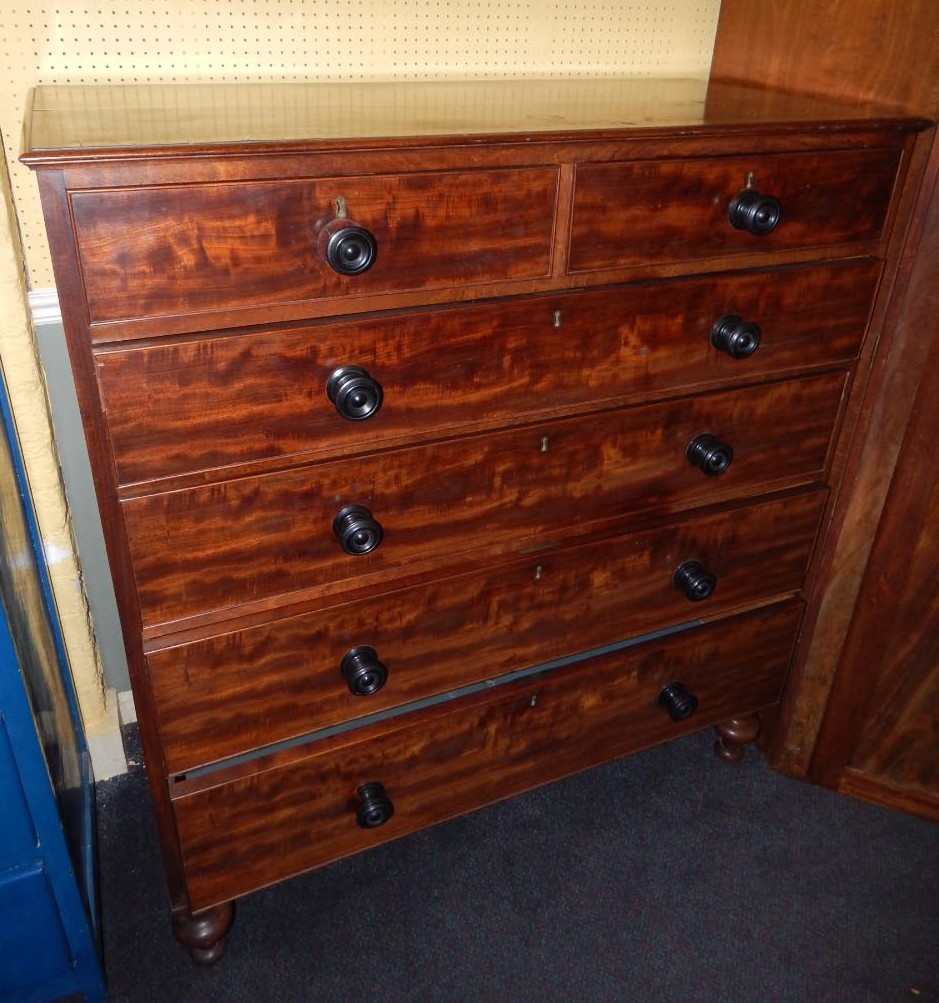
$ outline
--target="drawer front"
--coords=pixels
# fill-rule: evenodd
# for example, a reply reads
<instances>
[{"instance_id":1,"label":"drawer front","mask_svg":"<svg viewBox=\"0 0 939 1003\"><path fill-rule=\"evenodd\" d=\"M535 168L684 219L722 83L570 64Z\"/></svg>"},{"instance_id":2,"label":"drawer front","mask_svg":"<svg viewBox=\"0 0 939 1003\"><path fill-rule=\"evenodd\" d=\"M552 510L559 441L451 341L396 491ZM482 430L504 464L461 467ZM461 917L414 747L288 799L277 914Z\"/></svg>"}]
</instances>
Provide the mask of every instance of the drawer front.
<instances>
[{"instance_id":1,"label":"drawer front","mask_svg":"<svg viewBox=\"0 0 939 1003\"><path fill-rule=\"evenodd\" d=\"M778 251L881 240L901 154L898 149L752 156L743 158L685 159L678 161L584 164L577 167L568 268L573 273L670 261L687 261L712 256L767 254ZM732 198L745 188L749 174L753 174L753 191L777 198L781 206L780 222L769 235L754 236L729 224L728 211Z\"/></svg>"},{"instance_id":2,"label":"drawer front","mask_svg":"<svg viewBox=\"0 0 939 1003\"><path fill-rule=\"evenodd\" d=\"M638 513L670 512L809 483L822 477L847 375L837 373L635 408L307 467L297 470L131 499L123 503L144 623L153 625L311 587L331 586L375 574L457 564L463 559L561 543L572 527ZM340 548L332 526L338 513L350 505L365 506L384 531L384 541L369 553L349 557ZM687 459L689 443L703 433L718 436L734 449L734 460L721 476L706 476Z\"/></svg>"},{"instance_id":3,"label":"drawer front","mask_svg":"<svg viewBox=\"0 0 939 1003\"><path fill-rule=\"evenodd\" d=\"M96 364L119 480L126 484L288 455L362 451L412 438L432 437L473 421L514 423L551 408L600 404L669 390L686 391L853 359L863 336L880 265L866 260L832 267L793 268L696 280L626 286L602 291L409 314L213 338L167 342L98 353ZM365 420L349 420L326 396L331 374L349 365L361 368L383 395L378 411ZM736 358L711 344L714 322L730 315L759 327L759 348L750 356Z\"/></svg>"},{"instance_id":4,"label":"drawer front","mask_svg":"<svg viewBox=\"0 0 939 1003\"><path fill-rule=\"evenodd\" d=\"M827 492L816 491L564 550L496 568L392 592L190 644L154 651L148 661L168 772L177 773L262 746L435 695L459 687L701 617L712 618L735 608L794 592L801 587ZM386 682L374 693L355 695L340 670L344 655L367 645L388 672ZM718 581L712 595L693 602L672 583L676 568L695 559Z\"/></svg>"},{"instance_id":5,"label":"drawer front","mask_svg":"<svg viewBox=\"0 0 939 1003\"><path fill-rule=\"evenodd\" d=\"M174 786L174 805L191 905L195 910L245 893L263 885L630 752L774 703L780 695L802 607L796 602L689 630L515 683L329 738L302 748ZM394 804L394 815L379 829L362 829L356 823L356 790L369 781L382 783ZM683 722L674 723L656 703L661 687L678 679L700 699L696 714Z\"/></svg>"},{"instance_id":6,"label":"drawer front","mask_svg":"<svg viewBox=\"0 0 939 1003\"><path fill-rule=\"evenodd\" d=\"M70 203L91 325L281 305L296 302L480 282L545 277L549 272L558 169L541 168L156 187L72 192ZM340 275L326 263L326 246L338 198L346 199L347 223L367 228L378 246L373 267L356 275Z\"/></svg>"}]
</instances>

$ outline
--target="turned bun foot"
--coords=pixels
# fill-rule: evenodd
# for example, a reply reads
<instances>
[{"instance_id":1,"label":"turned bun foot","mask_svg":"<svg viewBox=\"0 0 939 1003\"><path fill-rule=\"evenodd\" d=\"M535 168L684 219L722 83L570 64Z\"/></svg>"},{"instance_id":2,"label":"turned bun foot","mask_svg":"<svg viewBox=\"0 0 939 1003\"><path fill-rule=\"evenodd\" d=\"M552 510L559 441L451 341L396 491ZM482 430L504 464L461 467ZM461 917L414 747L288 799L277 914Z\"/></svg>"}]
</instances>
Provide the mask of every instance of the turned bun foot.
<instances>
[{"instance_id":1,"label":"turned bun foot","mask_svg":"<svg viewBox=\"0 0 939 1003\"><path fill-rule=\"evenodd\" d=\"M225 952L227 935L234 917L234 902L227 902L195 914L184 914L174 915L172 923L175 936L190 952L193 962L200 965L212 965L219 961Z\"/></svg>"},{"instance_id":2,"label":"turned bun foot","mask_svg":"<svg viewBox=\"0 0 939 1003\"><path fill-rule=\"evenodd\" d=\"M718 737L715 746L715 752L724 761L730 763L739 763L743 758L745 746L754 742L760 732L760 720L758 714L752 714L744 717L734 718L715 727Z\"/></svg>"}]
</instances>

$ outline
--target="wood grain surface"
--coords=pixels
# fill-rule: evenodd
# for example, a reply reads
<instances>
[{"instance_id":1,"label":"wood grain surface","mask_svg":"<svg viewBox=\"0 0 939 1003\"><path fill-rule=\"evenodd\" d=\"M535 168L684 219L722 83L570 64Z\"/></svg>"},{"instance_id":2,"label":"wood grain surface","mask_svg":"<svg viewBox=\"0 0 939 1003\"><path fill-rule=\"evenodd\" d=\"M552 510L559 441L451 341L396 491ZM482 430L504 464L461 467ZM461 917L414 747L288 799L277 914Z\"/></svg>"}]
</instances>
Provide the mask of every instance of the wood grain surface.
<instances>
[{"instance_id":1,"label":"wood grain surface","mask_svg":"<svg viewBox=\"0 0 939 1003\"><path fill-rule=\"evenodd\" d=\"M666 525L477 572L392 591L200 641L152 651L148 658L168 771L180 772L270 743L438 694L450 689L694 619L719 617L734 609L795 592L801 587L827 492L815 491ZM388 682L376 694L352 696L339 671L343 654L362 644L372 646L389 671ZM672 583L674 571L686 560L698 560L719 582L711 598L691 603Z\"/></svg>"},{"instance_id":2,"label":"wood grain surface","mask_svg":"<svg viewBox=\"0 0 939 1003\"><path fill-rule=\"evenodd\" d=\"M857 611L853 618L812 763L812 777L860 795L939 820L939 465L936 461L936 443L939 438L939 352L928 357L860 590ZM923 243L915 280L921 283L920 297L911 301L906 323L918 322L917 330L937 340L939 301L939 241L933 231ZM939 186L934 194L939 209Z\"/></svg>"},{"instance_id":3,"label":"wood grain surface","mask_svg":"<svg viewBox=\"0 0 939 1003\"><path fill-rule=\"evenodd\" d=\"M576 177L570 243L569 272L574 273L660 259L687 260L718 254L761 254L802 246L825 246L881 238L901 156L899 147L879 150L673 161L651 163L578 165ZM777 198L781 205L780 222L771 234L757 237L731 226L726 215L731 199L751 181L753 190Z\"/></svg>"},{"instance_id":4,"label":"wood grain surface","mask_svg":"<svg viewBox=\"0 0 939 1003\"><path fill-rule=\"evenodd\" d=\"M200 470L217 479L220 468L251 462L365 452L387 444L437 437L474 422L509 425L554 409L597 409L609 404L762 379L851 360L859 349L880 265L865 258L851 263L616 287L603 290L358 319L103 350L96 353L96 368L120 482L126 486ZM344 365L362 366L384 389L380 412L364 422L343 419L327 398L325 387L332 372ZM731 313L760 326L761 345L751 357L737 360L711 346L710 334L716 320Z\"/></svg>"},{"instance_id":5,"label":"wood grain surface","mask_svg":"<svg viewBox=\"0 0 939 1003\"><path fill-rule=\"evenodd\" d=\"M526 135L523 121L501 134L295 138L228 144L215 133L171 147L35 148L24 158L39 171L69 345L114 574L174 911L185 916L303 870L677 734L719 722L730 747L778 705L802 619L805 582L817 593L816 537L824 537L884 315L882 300L896 270L886 238L912 202L893 198L924 122L865 107L714 84L684 126L667 123L667 87L652 82L665 116ZM362 365L384 388L383 408L364 424L343 420L326 398L325 383L337 366ZM373 232L379 252L370 271L343 278L324 262L324 236L344 207L349 220ZM729 200L747 185L781 199L782 223L764 239L731 228ZM342 554L331 524L349 504L366 505L386 532L380 547L362 558ZM361 716L579 653L581 661L364 725ZM337 666L350 647L373 644L391 675L375 697L352 697ZM710 347L711 326L729 312L761 325L763 342L753 357L734 361ZM398 809L388 826L368 834L354 823L355 787L372 779L385 784ZM728 472L708 478L687 461L689 441L708 432L735 450ZM719 581L711 599L692 604L673 588L674 568L700 559ZM679 679L700 697L698 714L676 725L655 702L662 686ZM268 745L330 724L349 730L272 753ZM596 649L680 624L688 629L607 654Z\"/></svg>"},{"instance_id":6,"label":"wood grain surface","mask_svg":"<svg viewBox=\"0 0 939 1003\"><path fill-rule=\"evenodd\" d=\"M309 156L322 147L365 146L372 149L404 142L418 150L447 136L464 143L469 136L528 146L543 139L621 135L626 129L651 131L663 138L691 133L740 131L785 133L800 127L884 120L883 109L866 103L843 104L829 98L722 84L716 88L704 80L635 77L339 81L172 82L137 84L42 85L32 91L22 159L32 165L100 161L103 149L127 158L160 154L159 160L215 151L216 156L256 151L266 158L287 147L301 148ZM908 25L908 40L926 54L929 44ZM748 39L742 55L751 55L756 39ZM924 8L930 0L913 0L913 7ZM864 0L865 14L876 5ZM838 0L840 5L850 7L852 0Z\"/></svg>"},{"instance_id":7,"label":"wood grain surface","mask_svg":"<svg viewBox=\"0 0 939 1003\"><path fill-rule=\"evenodd\" d=\"M791 0L722 0L712 66L712 78L721 89L728 80L759 85L767 94L781 92L842 102L847 107L861 107L870 102L899 113L934 115L939 107L939 75L936 71L936 53L939 48L939 21L934 0L905 0L901 8L890 0L821 0L809 5Z\"/></svg>"},{"instance_id":8,"label":"wood grain surface","mask_svg":"<svg viewBox=\"0 0 939 1003\"><path fill-rule=\"evenodd\" d=\"M800 614L800 604L792 603L679 634L446 705L327 739L317 744L175 787L174 803L193 908L203 908L295 873L369 847L615 757L764 706L778 699ZM360 829L355 820L355 792L360 783L381 781L395 805L394 817L378 830ZM699 708L692 718L676 724L655 701L662 686L678 678L699 697Z\"/></svg>"},{"instance_id":9,"label":"wood grain surface","mask_svg":"<svg viewBox=\"0 0 939 1003\"><path fill-rule=\"evenodd\" d=\"M575 526L655 512L668 513L809 483L823 478L846 375L838 371L813 377L593 415L312 466L277 474L231 480L209 486L129 499L123 507L144 625L158 625L316 586L338 586L386 571L399 573L421 561L432 567L459 566L461 557L538 548L561 541ZM332 528L335 513L351 504L366 506L384 529L385 539L372 553L353 557L342 553ZM735 458L725 474L710 478L688 462L687 445L702 432L717 435L735 449Z\"/></svg>"},{"instance_id":10,"label":"wood grain surface","mask_svg":"<svg viewBox=\"0 0 939 1003\"><path fill-rule=\"evenodd\" d=\"M419 172L398 176L322 178L284 181L150 187L73 193L70 203L91 323L197 313L210 309L234 309L287 302L548 275L558 171L547 168L453 173ZM349 222L369 229L379 246L375 263L367 272L352 276L339 275L328 266L321 237L324 226L336 219L338 197L345 199Z\"/></svg>"}]
</instances>

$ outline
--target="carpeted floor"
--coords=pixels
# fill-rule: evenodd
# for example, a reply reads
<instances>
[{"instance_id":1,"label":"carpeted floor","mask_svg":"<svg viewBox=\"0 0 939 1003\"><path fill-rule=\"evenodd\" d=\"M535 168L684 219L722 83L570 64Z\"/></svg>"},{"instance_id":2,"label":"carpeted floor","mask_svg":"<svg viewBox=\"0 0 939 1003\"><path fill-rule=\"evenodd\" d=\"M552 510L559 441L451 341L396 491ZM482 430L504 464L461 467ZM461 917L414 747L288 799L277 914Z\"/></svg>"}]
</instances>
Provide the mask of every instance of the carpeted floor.
<instances>
[{"instance_id":1,"label":"carpeted floor","mask_svg":"<svg viewBox=\"0 0 939 1003\"><path fill-rule=\"evenodd\" d=\"M712 756L710 735L702 732L404 839L240 900L225 959L213 969L197 969L171 935L165 888L143 776L139 770L97 786L106 974L112 1003L294 1003L519 1003L523 1001L791 1003L887 1003L906 1000L939 1001L939 826L778 776L752 751L740 767L729 767Z\"/></svg>"}]
</instances>

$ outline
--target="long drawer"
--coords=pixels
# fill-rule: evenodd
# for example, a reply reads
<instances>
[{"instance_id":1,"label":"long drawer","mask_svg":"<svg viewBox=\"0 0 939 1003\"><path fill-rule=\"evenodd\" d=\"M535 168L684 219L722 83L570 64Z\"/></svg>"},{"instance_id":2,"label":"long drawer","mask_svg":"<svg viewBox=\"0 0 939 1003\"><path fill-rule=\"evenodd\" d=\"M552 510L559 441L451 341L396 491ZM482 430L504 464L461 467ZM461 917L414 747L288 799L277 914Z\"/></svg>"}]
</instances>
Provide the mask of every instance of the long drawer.
<instances>
[{"instance_id":1,"label":"long drawer","mask_svg":"<svg viewBox=\"0 0 939 1003\"><path fill-rule=\"evenodd\" d=\"M806 267L618 287L612 289L450 309L422 311L207 338L175 340L99 351L95 363L120 483L129 484L271 458L367 450L409 438L431 438L472 421L515 423L552 408L602 405L667 391L676 393L852 360L867 322L880 264L870 259L841 265ZM738 358L712 345L712 329L723 319L743 337L760 337L756 351ZM334 404L326 394L334 372L333 392ZM351 396L365 394L357 408Z\"/></svg>"},{"instance_id":2,"label":"long drawer","mask_svg":"<svg viewBox=\"0 0 939 1003\"><path fill-rule=\"evenodd\" d=\"M155 650L147 657L167 771L176 773L272 743L437 695L449 690L701 617L713 618L736 608L793 593L801 587L827 492L818 490L659 527L451 578L384 593L195 642ZM712 593L704 600L691 600L672 581L677 568L695 560L717 581Z\"/></svg>"},{"instance_id":3,"label":"long drawer","mask_svg":"<svg viewBox=\"0 0 939 1003\"><path fill-rule=\"evenodd\" d=\"M779 698L801 613L801 604L795 601L711 625L692 629L460 699L347 732L219 772L170 784L192 909L201 909L291 875L630 752L774 703ZM355 820L359 785L380 782L394 805L394 815L379 828L361 828ZM663 687L679 680L700 700L695 715L673 722L656 700Z\"/></svg>"},{"instance_id":4,"label":"long drawer","mask_svg":"<svg viewBox=\"0 0 939 1003\"><path fill-rule=\"evenodd\" d=\"M815 482L823 477L846 374L836 373L633 408L306 467L297 470L130 499L123 506L144 624L154 625L308 588L350 582L381 572L405 570L418 562L434 567L459 565L465 556L536 549L569 537L572 529L598 521L656 512L667 513ZM370 540L378 539L375 523L385 532L383 542L369 552L348 556L340 547L334 523L354 505L370 513ZM734 458L723 474L708 476L688 461L689 443L711 433L733 449Z\"/></svg>"},{"instance_id":5,"label":"long drawer","mask_svg":"<svg viewBox=\"0 0 939 1003\"><path fill-rule=\"evenodd\" d=\"M666 261L690 261L713 256L767 254L784 250L880 241L883 231L901 157L899 148L869 150L692 159L578 165L573 202L568 271L573 273ZM733 197L752 186L751 191L776 198L780 204L779 223L771 233L758 236L730 225L728 213Z\"/></svg>"},{"instance_id":6,"label":"long drawer","mask_svg":"<svg viewBox=\"0 0 939 1003\"><path fill-rule=\"evenodd\" d=\"M549 274L558 173L556 166L525 169L431 172L365 177L352 176L81 191L71 194L70 207L89 318L92 325L166 317L198 317L199 313L262 307L399 290L437 288L476 282L544 277ZM337 223L367 229L377 245L373 266L359 274L341 274L328 264L329 240Z\"/></svg>"}]
</instances>

